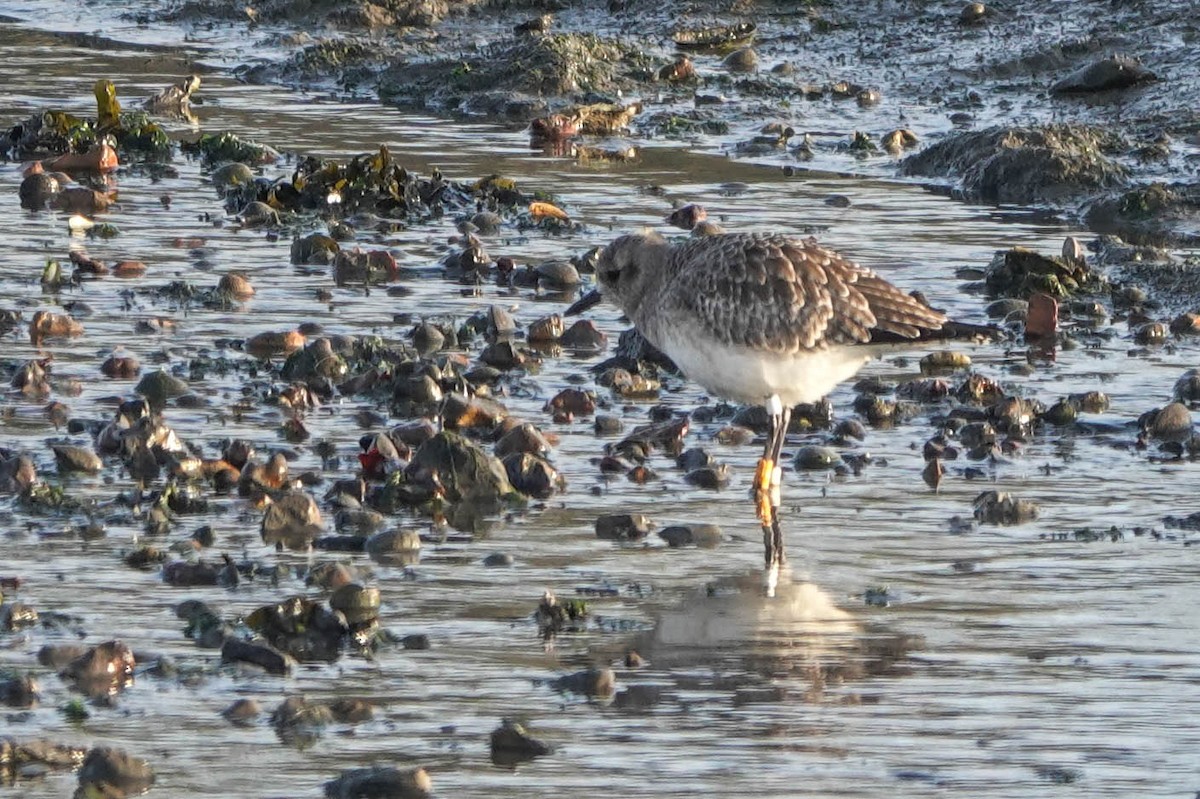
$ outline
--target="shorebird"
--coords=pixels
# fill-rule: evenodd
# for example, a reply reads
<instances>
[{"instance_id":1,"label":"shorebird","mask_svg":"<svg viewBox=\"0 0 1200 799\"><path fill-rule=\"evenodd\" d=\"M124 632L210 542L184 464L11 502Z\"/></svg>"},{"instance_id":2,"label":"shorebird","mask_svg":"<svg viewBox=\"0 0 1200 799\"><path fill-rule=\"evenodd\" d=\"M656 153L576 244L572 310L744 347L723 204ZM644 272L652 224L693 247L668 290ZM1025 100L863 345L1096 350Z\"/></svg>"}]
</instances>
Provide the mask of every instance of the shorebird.
<instances>
[{"instance_id":1,"label":"shorebird","mask_svg":"<svg viewBox=\"0 0 1200 799\"><path fill-rule=\"evenodd\" d=\"M686 376L716 396L743 403L764 405L770 418L766 444L755 473L753 489L757 515L763 531L766 593L773 596L786 555L779 519L782 472L779 464L793 405L817 401L885 348L931 340L976 336L992 329L953 322L918 298L908 295L869 269L809 239L780 234L726 233L670 243L657 233L647 231L618 237L601 252L596 269L599 287L567 309L567 314L579 313L605 297L619 307L646 339L670 357Z\"/></svg>"}]
</instances>

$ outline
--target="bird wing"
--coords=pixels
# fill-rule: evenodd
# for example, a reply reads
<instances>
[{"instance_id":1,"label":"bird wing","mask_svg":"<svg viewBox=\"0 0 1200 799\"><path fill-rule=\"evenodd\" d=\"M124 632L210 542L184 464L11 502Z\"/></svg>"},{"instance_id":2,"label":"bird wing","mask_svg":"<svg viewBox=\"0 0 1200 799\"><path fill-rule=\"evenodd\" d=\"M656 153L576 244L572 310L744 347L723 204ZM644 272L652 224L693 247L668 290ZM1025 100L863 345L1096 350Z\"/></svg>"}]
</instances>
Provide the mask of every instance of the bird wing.
<instances>
[{"instance_id":1,"label":"bird wing","mask_svg":"<svg viewBox=\"0 0 1200 799\"><path fill-rule=\"evenodd\" d=\"M803 240L781 235L733 234L692 239L673 248L674 278L682 283L671 292L680 298L689 317L722 338L750 348L785 353L842 345L921 338L923 333L940 329L946 317L905 293L870 270L809 239Z\"/></svg>"}]
</instances>

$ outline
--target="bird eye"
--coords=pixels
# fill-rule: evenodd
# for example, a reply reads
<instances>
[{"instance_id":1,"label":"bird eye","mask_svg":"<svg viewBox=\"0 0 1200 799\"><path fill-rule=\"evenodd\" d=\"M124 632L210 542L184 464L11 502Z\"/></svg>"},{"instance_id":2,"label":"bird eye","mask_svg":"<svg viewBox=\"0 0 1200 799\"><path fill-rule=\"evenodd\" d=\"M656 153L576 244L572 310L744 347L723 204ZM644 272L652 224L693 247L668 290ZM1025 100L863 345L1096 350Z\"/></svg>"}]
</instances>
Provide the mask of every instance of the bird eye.
<instances>
[{"instance_id":1,"label":"bird eye","mask_svg":"<svg viewBox=\"0 0 1200 799\"><path fill-rule=\"evenodd\" d=\"M605 270L602 275L604 282L611 284L617 283L622 271L618 268L613 267Z\"/></svg>"}]
</instances>

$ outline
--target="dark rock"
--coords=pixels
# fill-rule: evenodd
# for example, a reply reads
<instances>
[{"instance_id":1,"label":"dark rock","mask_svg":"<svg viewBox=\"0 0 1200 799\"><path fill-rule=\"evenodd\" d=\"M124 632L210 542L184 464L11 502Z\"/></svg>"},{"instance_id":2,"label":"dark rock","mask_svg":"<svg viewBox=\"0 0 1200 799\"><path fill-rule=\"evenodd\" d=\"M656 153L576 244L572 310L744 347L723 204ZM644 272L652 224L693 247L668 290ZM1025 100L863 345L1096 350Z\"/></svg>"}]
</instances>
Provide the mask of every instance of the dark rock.
<instances>
[{"instance_id":1,"label":"dark rock","mask_svg":"<svg viewBox=\"0 0 1200 799\"><path fill-rule=\"evenodd\" d=\"M985 271L985 281L989 295L1015 297L1031 300L1040 293L1053 298L1066 298L1084 288L1098 288L1101 284L1100 278L1085 265L1069 263L1058 257L1044 256L1031 250L1018 247L996 253Z\"/></svg>"},{"instance_id":2,"label":"dark rock","mask_svg":"<svg viewBox=\"0 0 1200 799\"><path fill-rule=\"evenodd\" d=\"M431 649L431 643L427 634L410 634L405 636L401 640L401 645L405 650L424 651Z\"/></svg>"},{"instance_id":3,"label":"dark rock","mask_svg":"<svg viewBox=\"0 0 1200 799\"><path fill-rule=\"evenodd\" d=\"M1138 84L1157 80L1157 76L1134 59L1121 55L1116 55L1086 65L1053 84L1050 90L1055 94L1070 94L1089 93L1128 88Z\"/></svg>"},{"instance_id":4,"label":"dark rock","mask_svg":"<svg viewBox=\"0 0 1200 799\"><path fill-rule=\"evenodd\" d=\"M265 511L261 524L261 535L265 544L280 544L290 549L302 550L307 548L315 537L322 532L322 520L320 511L314 498L305 492L295 491L287 494L274 501Z\"/></svg>"},{"instance_id":5,"label":"dark rock","mask_svg":"<svg viewBox=\"0 0 1200 799\"><path fill-rule=\"evenodd\" d=\"M648 516L641 514L611 514L598 517L595 524L597 538L612 540L636 540L645 537L655 526Z\"/></svg>"},{"instance_id":6,"label":"dark rock","mask_svg":"<svg viewBox=\"0 0 1200 799\"><path fill-rule=\"evenodd\" d=\"M704 466L687 472L684 477L685 482L700 488L714 490L726 487L729 483L731 478L730 469L727 464L719 464L711 466Z\"/></svg>"},{"instance_id":7,"label":"dark rock","mask_svg":"<svg viewBox=\"0 0 1200 799\"><path fill-rule=\"evenodd\" d=\"M1180 442L1185 441L1191 437L1193 430L1193 423L1190 411L1185 405L1179 402L1173 402L1164 407L1143 415L1139 420L1139 424L1151 438L1161 441L1174 442Z\"/></svg>"},{"instance_id":8,"label":"dark rock","mask_svg":"<svg viewBox=\"0 0 1200 799\"><path fill-rule=\"evenodd\" d=\"M1200 239L1196 231L1200 220L1200 184L1192 182L1161 183L1156 182L1121 193L1102 197L1087 205L1084 217L1089 226L1094 230L1117 235L1135 244L1160 246L1174 244L1195 245Z\"/></svg>"},{"instance_id":9,"label":"dark rock","mask_svg":"<svg viewBox=\"0 0 1200 799\"><path fill-rule=\"evenodd\" d=\"M1031 501L1019 499L1007 492L987 491L980 494L974 501L974 517L982 523L1006 526L1023 524L1036 519L1039 513L1037 505Z\"/></svg>"},{"instance_id":10,"label":"dark rock","mask_svg":"<svg viewBox=\"0 0 1200 799\"><path fill-rule=\"evenodd\" d=\"M403 771L390 767L374 766L343 771L339 777L326 783L324 787L326 799L425 799L432 794L432 783L425 769L419 767Z\"/></svg>"},{"instance_id":11,"label":"dark rock","mask_svg":"<svg viewBox=\"0 0 1200 799\"><path fill-rule=\"evenodd\" d=\"M469 398L457 393L452 393L447 395L441 409L443 423L448 431L471 428L491 429L509 415L507 409L497 401L477 396Z\"/></svg>"},{"instance_id":12,"label":"dark rock","mask_svg":"<svg viewBox=\"0 0 1200 799\"><path fill-rule=\"evenodd\" d=\"M30 675L0 674L0 703L14 708L31 708L37 703L40 692L39 683Z\"/></svg>"},{"instance_id":13,"label":"dark rock","mask_svg":"<svg viewBox=\"0 0 1200 799\"><path fill-rule=\"evenodd\" d=\"M490 738L492 762L496 764L511 767L521 762L552 753L553 749L550 745L529 735L522 724L505 718L491 734Z\"/></svg>"},{"instance_id":14,"label":"dark rock","mask_svg":"<svg viewBox=\"0 0 1200 799\"><path fill-rule=\"evenodd\" d=\"M88 647L78 644L58 644L52 645L48 644L40 648L36 657L39 664L59 672L73 661L81 657L88 651Z\"/></svg>"},{"instance_id":15,"label":"dark rock","mask_svg":"<svg viewBox=\"0 0 1200 799\"><path fill-rule=\"evenodd\" d=\"M722 61L722 65L727 69L734 72L746 72L754 70L758 64L758 57L753 48L746 47L735 50L731 53Z\"/></svg>"},{"instance_id":16,"label":"dark rock","mask_svg":"<svg viewBox=\"0 0 1200 799\"><path fill-rule=\"evenodd\" d=\"M227 721L237 726L249 726L255 722L262 712L262 707L257 700L250 698L240 698L224 709L221 714Z\"/></svg>"},{"instance_id":17,"label":"dark rock","mask_svg":"<svg viewBox=\"0 0 1200 799\"><path fill-rule=\"evenodd\" d=\"M436 474L447 500L453 503L468 500L475 502L498 502L513 491L503 464L471 441L453 432L443 431L420 446L406 471L411 477L423 473Z\"/></svg>"},{"instance_id":18,"label":"dark rock","mask_svg":"<svg viewBox=\"0 0 1200 799\"><path fill-rule=\"evenodd\" d=\"M90 750L84 760L78 775L79 786L74 797L85 799L122 799L139 795L149 790L155 784L155 774L149 763L142 759L134 757L119 749L100 746Z\"/></svg>"},{"instance_id":19,"label":"dark rock","mask_svg":"<svg viewBox=\"0 0 1200 799\"><path fill-rule=\"evenodd\" d=\"M113 692L123 689L132 683L136 662L132 650L121 641L109 641L91 648L69 663L59 673L63 679L73 683L76 688L87 695L95 697L106 696Z\"/></svg>"},{"instance_id":20,"label":"dark rock","mask_svg":"<svg viewBox=\"0 0 1200 799\"><path fill-rule=\"evenodd\" d=\"M580 350L601 351L608 345L608 336L598 328L592 320L578 320L559 337L559 343L566 348Z\"/></svg>"},{"instance_id":21,"label":"dark rock","mask_svg":"<svg viewBox=\"0 0 1200 799\"><path fill-rule=\"evenodd\" d=\"M201 560L202 561L175 561L164 564L162 573L164 582L169 585L180 587L187 587L213 585L219 585L224 569L224 564L220 565Z\"/></svg>"},{"instance_id":22,"label":"dark rock","mask_svg":"<svg viewBox=\"0 0 1200 799\"><path fill-rule=\"evenodd\" d=\"M595 412L596 406L595 396L590 392L574 388L568 388L561 391L546 403L545 410L550 411L564 411L576 416L583 415L589 415Z\"/></svg>"},{"instance_id":23,"label":"dark rock","mask_svg":"<svg viewBox=\"0 0 1200 799\"><path fill-rule=\"evenodd\" d=\"M222 661L227 663L242 662L257 666L272 674L285 676L290 674L295 664L294 658L263 642L250 642L228 637L222 646L221 653Z\"/></svg>"},{"instance_id":24,"label":"dark rock","mask_svg":"<svg viewBox=\"0 0 1200 799\"><path fill-rule=\"evenodd\" d=\"M511 454L518 453L527 453L539 456L544 456L550 452L551 446L545 437L533 424L523 423L506 432L496 443L494 449L495 455L502 459Z\"/></svg>"},{"instance_id":25,"label":"dark rock","mask_svg":"<svg viewBox=\"0 0 1200 799\"><path fill-rule=\"evenodd\" d=\"M0 458L0 493L22 493L34 484L37 479L36 469L31 459L23 455L13 455L8 457Z\"/></svg>"},{"instance_id":26,"label":"dark rock","mask_svg":"<svg viewBox=\"0 0 1200 799\"><path fill-rule=\"evenodd\" d=\"M692 447L681 453L676 459L676 465L688 472L701 468L716 465L716 458L702 448L696 447Z\"/></svg>"},{"instance_id":27,"label":"dark rock","mask_svg":"<svg viewBox=\"0 0 1200 799\"><path fill-rule=\"evenodd\" d=\"M491 553L482 560L485 567L505 567L513 565L514 561L513 556L507 553Z\"/></svg>"},{"instance_id":28,"label":"dark rock","mask_svg":"<svg viewBox=\"0 0 1200 799\"><path fill-rule=\"evenodd\" d=\"M19 198L21 207L28 210L44 210L47 206L62 189L60 182L54 175L46 172L41 172L24 177L19 188Z\"/></svg>"},{"instance_id":29,"label":"dark rock","mask_svg":"<svg viewBox=\"0 0 1200 799\"><path fill-rule=\"evenodd\" d=\"M479 360L485 364L503 370L513 369L522 366L526 360L526 356L510 340L499 340L486 346L480 353Z\"/></svg>"},{"instance_id":30,"label":"dark rock","mask_svg":"<svg viewBox=\"0 0 1200 799\"><path fill-rule=\"evenodd\" d=\"M611 696L615 692L616 680L614 670L607 668L589 668L589 669L564 676L552 682L554 689L566 692L578 693L591 697L606 698Z\"/></svg>"},{"instance_id":31,"label":"dark rock","mask_svg":"<svg viewBox=\"0 0 1200 799\"><path fill-rule=\"evenodd\" d=\"M674 525L664 528L657 533L672 548L691 546L697 546L703 548L713 548L720 544L723 537L722 529L717 525L705 523L698 523L686 525Z\"/></svg>"},{"instance_id":32,"label":"dark rock","mask_svg":"<svg viewBox=\"0 0 1200 799\"><path fill-rule=\"evenodd\" d=\"M843 462L840 454L836 449L815 445L805 445L798 449L793 459L794 467L798 470L821 470L834 468Z\"/></svg>"},{"instance_id":33,"label":"dark rock","mask_svg":"<svg viewBox=\"0 0 1200 799\"><path fill-rule=\"evenodd\" d=\"M338 588L330 595L329 604L332 609L343 613L350 625L359 625L377 618L381 607L381 595L379 589L374 587L365 587L355 583L349 583Z\"/></svg>"},{"instance_id":34,"label":"dark rock","mask_svg":"<svg viewBox=\"0 0 1200 799\"><path fill-rule=\"evenodd\" d=\"M1065 124L1028 127L995 127L980 131L954 134L901 162L901 173L962 180L958 190L965 198L996 203L1035 204L1042 202L1065 202L1124 185L1127 171L1104 154L1119 149L1123 144L1121 137L1104 128Z\"/></svg>"},{"instance_id":35,"label":"dark rock","mask_svg":"<svg viewBox=\"0 0 1200 799\"><path fill-rule=\"evenodd\" d=\"M18 741L5 737L0 739L0 773L4 778L6 787L11 786L14 777L19 779L28 774L32 779L47 771L67 771L79 768L84 761L87 753L86 748L69 746L42 739Z\"/></svg>"},{"instance_id":36,"label":"dark rock","mask_svg":"<svg viewBox=\"0 0 1200 799\"><path fill-rule=\"evenodd\" d=\"M329 710L335 721L345 724L356 724L374 719L374 706L366 700L357 698L343 698L335 700L329 704Z\"/></svg>"},{"instance_id":37,"label":"dark rock","mask_svg":"<svg viewBox=\"0 0 1200 799\"><path fill-rule=\"evenodd\" d=\"M36 625L39 619L39 615L34 607L22 602L10 602L0 605L0 631L9 632L15 631Z\"/></svg>"},{"instance_id":38,"label":"dark rock","mask_svg":"<svg viewBox=\"0 0 1200 799\"><path fill-rule=\"evenodd\" d=\"M421 543L419 534L415 530L398 528L375 534L366 540L365 549L372 558L387 565L404 566L411 565L419 561Z\"/></svg>"},{"instance_id":39,"label":"dark rock","mask_svg":"<svg viewBox=\"0 0 1200 799\"><path fill-rule=\"evenodd\" d=\"M52 449L59 471L66 473L78 472L89 473L97 473L103 468L102 460L91 450L83 447L68 445L52 445Z\"/></svg>"},{"instance_id":40,"label":"dark rock","mask_svg":"<svg viewBox=\"0 0 1200 799\"><path fill-rule=\"evenodd\" d=\"M173 376L160 369L160 370L144 375L136 386L135 391L147 399L153 407L161 408L168 399L186 394L189 390L188 384L181 379Z\"/></svg>"},{"instance_id":41,"label":"dark rock","mask_svg":"<svg viewBox=\"0 0 1200 799\"><path fill-rule=\"evenodd\" d=\"M542 499L548 498L565 486L565 482L554 467L543 458L527 453L515 452L502 459L509 481L514 489L524 495Z\"/></svg>"}]
</instances>

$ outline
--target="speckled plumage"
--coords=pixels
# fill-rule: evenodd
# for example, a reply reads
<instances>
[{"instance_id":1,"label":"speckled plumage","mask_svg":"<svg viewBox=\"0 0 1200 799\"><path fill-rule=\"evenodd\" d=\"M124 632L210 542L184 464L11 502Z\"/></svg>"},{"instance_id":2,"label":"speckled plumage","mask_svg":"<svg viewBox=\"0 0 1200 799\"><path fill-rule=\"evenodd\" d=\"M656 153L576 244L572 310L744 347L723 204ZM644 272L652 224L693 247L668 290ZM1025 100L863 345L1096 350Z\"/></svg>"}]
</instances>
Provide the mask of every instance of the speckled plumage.
<instances>
[{"instance_id":1,"label":"speckled plumage","mask_svg":"<svg viewBox=\"0 0 1200 799\"><path fill-rule=\"evenodd\" d=\"M618 237L601 254L596 271L604 295L621 307L647 339L671 356L692 379L719 395L742 401L759 402L774 394L789 402L813 401L853 374L871 355L862 345L919 339L940 330L947 317L887 282L872 271L814 242L779 234L734 233L694 238L673 245L653 232Z\"/></svg>"},{"instance_id":2,"label":"speckled plumage","mask_svg":"<svg viewBox=\"0 0 1200 799\"><path fill-rule=\"evenodd\" d=\"M953 336L960 326L864 267L814 242L776 234L724 234L696 237L674 245L651 231L617 238L603 250L596 265L601 292L625 312L640 332L677 364L688 377L716 395L737 401L764 404L769 422L763 455L758 464L753 485L757 515L763 531L766 594L773 596L785 561L783 533L777 512L781 504L782 455L793 405L814 401L854 374L882 345ZM593 301L586 297L567 312L576 312Z\"/></svg>"},{"instance_id":3,"label":"speckled plumage","mask_svg":"<svg viewBox=\"0 0 1200 799\"><path fill-rule=\"evenodd\" d=\"M680 316L690 317L727 343L785 355L829 346L870 343L874 333L890 333L899 338L917 339L923 331L939 330L946 317L905 293L870 270L814 242L778 234L737 233L694 238L672 246L656 234L642 233L619 237L602 252L598 272L605 295L615 300L645 334ZM615 266L627 283L610 279ZM630 279L630 265L636 270L637 286Z\"/></svg>"}]
</instances>

